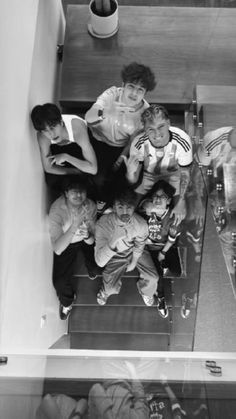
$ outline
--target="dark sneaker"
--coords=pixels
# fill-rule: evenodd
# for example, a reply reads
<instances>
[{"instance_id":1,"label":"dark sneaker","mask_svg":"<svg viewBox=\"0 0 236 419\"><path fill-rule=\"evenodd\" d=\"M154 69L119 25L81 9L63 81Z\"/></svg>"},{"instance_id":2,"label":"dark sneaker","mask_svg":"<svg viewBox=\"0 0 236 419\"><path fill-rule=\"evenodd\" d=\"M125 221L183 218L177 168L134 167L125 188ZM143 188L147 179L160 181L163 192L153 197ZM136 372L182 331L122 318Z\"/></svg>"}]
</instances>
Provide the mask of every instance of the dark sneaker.
<instances>
[{"instance_id":1,"label":"dark sneaker","mask_svg":"<svg viewBox=\"0 0 236 419\"><path fill-rule=\"evenodd\" d=\"M174 276L171 274L171 270L170 272L169 268L163 268L163 277L166 277L164 278L169 277Z\"/></svg>"},{"instance_id":2,"label":"dark sneaker","mask_svg":"<svg viewBox=\"0 0 236 419\"><path fill-rule=\"evenodd\" d=\"M158 297L157 300L157 309L159 313L162 318L167 318L169 313L167 305L165 299L165 297Z\"/></svg>"},{"instance_id":3,"label":"dark sneaker","mask_svg":"<svg viewBox=\"0 0 236 419\"><path fill-rule=\"evenodd\" d=\"M108 296L103 289L100 289L100 290L97 295L97 301L99 305L105 305L107 301L108 297Z\"/></svg>"},{"instance_id":4,"label":"dark sneaker","mask_svg":"<svg viewBox=\"0 0 236 419\"><path fill-rule=\"evenodd\" d=\"M59 307L59 316L61 320L66 320L69 316L71 312L72 308L72 305L71 305L67 307L63 306L60 302Z\"/></svg>"}]
</instances>

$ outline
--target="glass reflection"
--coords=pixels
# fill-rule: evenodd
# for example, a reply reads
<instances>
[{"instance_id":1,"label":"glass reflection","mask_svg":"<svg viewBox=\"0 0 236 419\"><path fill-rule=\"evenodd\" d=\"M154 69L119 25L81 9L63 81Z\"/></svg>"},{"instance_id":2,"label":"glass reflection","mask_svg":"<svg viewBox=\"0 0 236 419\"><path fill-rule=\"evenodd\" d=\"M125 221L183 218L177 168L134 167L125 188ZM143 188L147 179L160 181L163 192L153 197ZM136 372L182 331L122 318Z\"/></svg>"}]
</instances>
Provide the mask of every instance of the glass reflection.
<instances>
[{"instance_id":1,"label":"glass reflection","mask_svg":"<svg viewBox=\"0 0 236 419\"><path fill-rule=\"evenodd\" d=\"M175 418L173 419L189 418L208 419L209 417L206 395L206 390L204 384L199 382L197 388L190 382L175 383L169 382L165 373L165 364L159 360L141 359L108 359L104 359L98 360L104 379L89 384L86 397L80 397L79 395L72 397L66 394L45 394L42 399L36 413L36 419L54 419L58 418L69 419L78 418L99 419L139 418L162 419ZM148 375L153 375L154 371L158 379L156 380L147 380ZM210 361L215 364L206 367L209 368L217 367L215 361ZM183 364L185 370L187 364ZM170 360L166 360L170 364Z\"/></svg>"},{"instance_id":2,"label":"glass reflection","mask_svg":"<svg viewBox=\"0 0 236 419\"><path fill-rule=\"evenodd\" d=\"M236 404L234 375L236 358L233 354L226 354L222 357L220 353L190 354L152 354L144 353L135 355L131 353L115 354L108 353L104 355L91 353L85 356L77 352L72 353L61 351L51 354L48 351L39 355L34 354L8 354L8 363L0 372L0 406L1 416L5 419L14 419L17 415L17 419L70 419L81 418L85 419L148 418L155 419L188 418L209 419L234 418Z\"/></svg>"},{"instance_id":3,"label":"glass reflection","mask_svg":"<svg viewBox=\"0 0 236 419\"><path fill-rule=\"evenodd\" d=\"M236 191L235 186L236 164L236 131L234 127L230 126L215 129L208 132L204 135L203 139L196 152L195 158L201 168L205 181L210 201L210 204L223 252L228 271L232 279L232 283L235 288L235 271L236 249L235 243L236 231Z\"/></svg>"}]
</instances>

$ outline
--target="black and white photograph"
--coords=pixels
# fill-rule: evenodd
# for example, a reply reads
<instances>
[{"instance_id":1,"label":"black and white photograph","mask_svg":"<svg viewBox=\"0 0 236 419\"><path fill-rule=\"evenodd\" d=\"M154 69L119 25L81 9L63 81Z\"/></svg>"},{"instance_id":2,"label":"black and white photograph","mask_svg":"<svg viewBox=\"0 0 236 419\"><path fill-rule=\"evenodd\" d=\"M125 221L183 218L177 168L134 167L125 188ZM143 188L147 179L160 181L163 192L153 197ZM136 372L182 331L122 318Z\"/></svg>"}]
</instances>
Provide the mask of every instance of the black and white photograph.
<instances>
[{"instance_id":1,"label":"black and white photograph","mask_svg":"<svg viewBox=\"0 0 236 419\"><path fill-rule=\"evenodd\" d=\"M236 115L236 0L3 0L0 7L1 58L0 81L0 108L2 132L0 143L1 238L0 251L0 418L8 419L235 419L236 403Z\"/></svg>"}]
</instances>

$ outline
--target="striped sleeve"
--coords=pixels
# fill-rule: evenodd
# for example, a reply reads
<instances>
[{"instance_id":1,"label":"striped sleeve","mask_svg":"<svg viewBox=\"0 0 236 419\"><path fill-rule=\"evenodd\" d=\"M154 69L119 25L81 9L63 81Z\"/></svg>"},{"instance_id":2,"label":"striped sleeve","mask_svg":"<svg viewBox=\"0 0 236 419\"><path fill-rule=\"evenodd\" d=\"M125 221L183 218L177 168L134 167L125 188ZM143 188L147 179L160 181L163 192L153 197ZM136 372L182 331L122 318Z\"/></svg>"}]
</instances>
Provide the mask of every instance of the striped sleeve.
<instances>
[{"instance_id":1,"label":"striped sleeve","mask_svg":"<svg viewBox=\"0 0 236 419\"><path fill-rule=\"evenodd\" d=\"M192 150L192 143L190 138L184 131L180 130L179 130L181 132L172 132L172 139L177 145L177 160L179 165L182 166L187 166L191 164L193 159Z\"/></svg>"},{"instance_id":2,"label":"striped sleeve","mask_svg":"<svg viewBox=\"0 0 236 419\"><path fill-rule=\"evenodd\" d=\"M145 148L144 147L145 143L147 140L147 136L143 133L135 137L132 143L131 142L130 152L130 156L138 156L140 161L143 161L144 157L144 152Z\"/></svg>"},{"instance_id":3,"label":"striped sleeve","mask_svg":"<svg viewBox=\"0 0 236 419\"><path fill-rule=\"evenodd\" d=\"M198 162L205 166L209 165L211 161L217 157L220 153L222 144L226 142L228 139L229 134L232 129L232 127L224 127L216 130L210 131L205 135L203 140L203 144L200 145L197 151L196 155Z\"/></svg>"}]
</instances>

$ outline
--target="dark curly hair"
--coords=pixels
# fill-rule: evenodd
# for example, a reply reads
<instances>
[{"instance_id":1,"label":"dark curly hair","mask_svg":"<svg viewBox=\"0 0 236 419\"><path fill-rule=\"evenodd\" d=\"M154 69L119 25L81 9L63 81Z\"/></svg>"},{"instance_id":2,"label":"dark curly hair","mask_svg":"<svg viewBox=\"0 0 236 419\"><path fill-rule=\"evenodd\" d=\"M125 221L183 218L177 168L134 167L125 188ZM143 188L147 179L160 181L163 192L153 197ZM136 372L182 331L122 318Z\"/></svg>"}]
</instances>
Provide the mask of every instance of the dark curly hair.
<instances>
[{"instance_id":1,"label":"dark curly hair","mask_svg":"<svg viewBox=\"0 0 236 419\"><path fill-rule=\"evenodd\" d=\"M88 183L86 178L83 176L68 176L63 179L61 187L62 192L64 193L72 189L78 190L86 192L88 187Z\"/></svg>"},{"instance_id":2,"label":"dark curly hair","mask_svg":"<svg viewBox=\"0 0 236 419\"><path fill-rule=\"evenodd\" d=\"M136 207L137 203L137 195L135 191L130 187L126 187L125 189L121 190L121 188L114 194L113 199L113 204L116 202L120 202L124 204L128 204L133 206Z\"/></svg>"},{"instance_id":3,"label":"dark curly hair","mask_svg":"<svg viewBox=\"0 0 236 419\"><path fill-rule=\"evenodd\" d=\"M163 119L168 120L169 120L169 115L167 110L164 106L156 104L150 106L142 113L141 118L143 124L145 125L146 122L150 122L153 123L156 117L161 116Z\"/></svg>"},{"instance_id":4,"label":"dark curly hair","mask_svg":"<svg viewBox=\"0 0 236 419\"><path fill-rule=\"evenodd\" d=\"M55 104L49 103L45 103L47 104L39 105L35 106L32 110L31 115L31 119L35 130L40 131L44 130L47 125L51 127L55 126L56 125L61 122L62 118L60 109Z\"/></svg>"},{"instance_id":5,"label":"dark curly hair","mask_svg":"<svg viewBox=\"0 0 236 419\"><path fill-rule=\"evenodd\" d=\"M160 179L153 185L152 189L148 192L148 196L151 197L158 191L161 190L165 193L168 198L172 198L174 195L177 189L163 179Z\"/></svg>"},{"instance_id":6,"label":"dark curly hair","mask_svg":"<svg viewBox=\"0 0 236 419\"><path fill-rule=\"evenodd\" d=\"M124 84L129 83L138 83L148 91L152 91L155 87L157 83L156 83L154 74L149 67L139 64L135 62L132 62L132 63L128 65L123 67L121 74L122 80Z\"/></svg>"}]
</instances>

